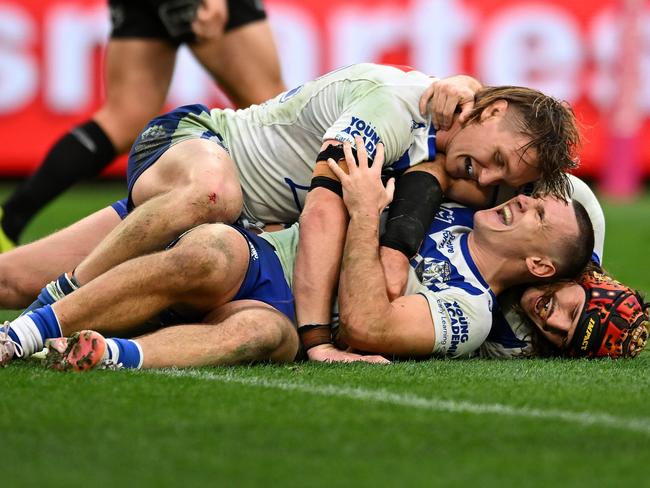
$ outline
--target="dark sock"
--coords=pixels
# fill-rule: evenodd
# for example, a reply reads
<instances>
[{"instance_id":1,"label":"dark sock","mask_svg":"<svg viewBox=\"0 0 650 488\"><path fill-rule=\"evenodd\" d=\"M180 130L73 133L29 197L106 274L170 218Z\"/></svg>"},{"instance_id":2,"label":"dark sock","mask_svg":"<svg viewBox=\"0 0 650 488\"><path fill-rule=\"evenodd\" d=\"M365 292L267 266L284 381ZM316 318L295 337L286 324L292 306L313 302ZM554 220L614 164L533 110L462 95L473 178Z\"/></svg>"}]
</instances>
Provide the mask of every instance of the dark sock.
<instances>
[{"instance_id":1,"label":"dark sock","mask_svg":"<svg viewBox=\"0 0 650 488\"><path fill-rule=\"evenodd\" d=\"M50 150L42 164L35 173L20 185L3 205L2 227L7 236L15 242L17 242L23 230L34 216L48 203L78 181L96 176L116 157L115 147L98 124L91 120L78 126L59 139Z\"/></svg>"}]
</instances>

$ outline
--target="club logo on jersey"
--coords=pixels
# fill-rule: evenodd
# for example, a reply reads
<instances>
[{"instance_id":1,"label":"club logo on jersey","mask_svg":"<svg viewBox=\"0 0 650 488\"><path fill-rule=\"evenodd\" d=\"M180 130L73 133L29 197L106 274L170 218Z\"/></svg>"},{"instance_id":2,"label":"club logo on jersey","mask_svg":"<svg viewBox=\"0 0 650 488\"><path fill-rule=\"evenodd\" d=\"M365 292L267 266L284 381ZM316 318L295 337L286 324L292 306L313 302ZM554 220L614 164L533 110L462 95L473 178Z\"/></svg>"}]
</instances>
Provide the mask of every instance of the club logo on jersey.
<instances>
[{"instance_id":1,"label":"club logo on jersey","mask_svg":"<svg viewBox=\"0 0 650 488\"><path fill-rule=\"evenodd\" d=\"M443 284L449 280L451 273L451 268L448 261L443 261L428 257L424 257L415 269L416 276L423 285L429 287L435 284L439 289L446 288Z\"/></svg>"},{"instance_id":2,"label":"club logo on jersey","mask_svg":"<svg viewBox=\"0 0 650 488\"><path fill-rule=\"evenodd\" d=\"M140 136L140 140L144 140L158 138L164 136L167 132L165 128L161 125L152 125L142 132Z\"/></svg>"},{"instance_id":3,"label":"club logo on jersey","mask_svg":"<svg viewBox=\"0 0 650 488\"><path fill-rule=\"evenodd\" d=\"M459 344L467 342L469 339L469 323L467 318L463 311L457 302L453 301L452 303L446 302L445 303L446 310L451 322L450 328L451 332L450 345L447 351L450 355L456 352Z\"/></svg>"},{"instance_id":4,"label":"club logo on jersey","mask_svg":"<svg viewBox=\"0 0 650 488\"><path fill-rule=\"evenodd\" d=\"M375 158L376 146L381 140L374 126L358 117L352 116L350 124L340 132L341 136L346 137L342 134L347 134L350 138L349 142L354 143L354 137L358 136L362 137L365 143L365 147L370 157ZM337 135L337 140L341 140L338 137Z\"/></svg>"}]
</instances>

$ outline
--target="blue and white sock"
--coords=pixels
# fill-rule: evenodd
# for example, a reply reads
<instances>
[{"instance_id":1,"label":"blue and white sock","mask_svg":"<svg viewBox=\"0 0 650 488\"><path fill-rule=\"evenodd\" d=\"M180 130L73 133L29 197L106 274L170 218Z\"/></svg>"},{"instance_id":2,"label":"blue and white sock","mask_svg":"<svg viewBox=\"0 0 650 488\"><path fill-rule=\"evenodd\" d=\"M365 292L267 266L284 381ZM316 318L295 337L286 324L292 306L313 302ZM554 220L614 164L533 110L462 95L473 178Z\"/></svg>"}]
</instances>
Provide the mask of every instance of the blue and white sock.
<instances>
[{"instance_id":1,"label":"blue and white sock","mask_svg":"<svg viewBox=\"0 0 650 488\"><path fill-rule=\"evenodd\" d=\"M107 350L107 356L104 358L116 365L120 365L124 368L135 369L140 369L143 361L143 353L139 344L135 340L116 338L106 338Z\"/></svg>"},{"instance_id":2,"label":"blue and white sock","mask_svg":"<svg viewBox=\"0 0 650 488\"><path fill-rule=\"evenodd\" d=\"M25 315L27 313L42 307L46 305L50 305L61 299L74 291L80 287L80 286L72 274L64 273L55 280L43 287L36 300L25 309L21 315Z\"/></svg>"},{"instance_id":3,"label":"blue and white sock","mask_svg":"<svg viewBox=\"0 0 650 488\"><path fill-rule=\"evenodd\" d=\"M62 332L58 320L50 305L46 305L19 317L11 322L8 333L12 340L21 346L23 351L23 356L27 357L42 350L46 339L62 337Z\"/></svg>"}]
</instances>

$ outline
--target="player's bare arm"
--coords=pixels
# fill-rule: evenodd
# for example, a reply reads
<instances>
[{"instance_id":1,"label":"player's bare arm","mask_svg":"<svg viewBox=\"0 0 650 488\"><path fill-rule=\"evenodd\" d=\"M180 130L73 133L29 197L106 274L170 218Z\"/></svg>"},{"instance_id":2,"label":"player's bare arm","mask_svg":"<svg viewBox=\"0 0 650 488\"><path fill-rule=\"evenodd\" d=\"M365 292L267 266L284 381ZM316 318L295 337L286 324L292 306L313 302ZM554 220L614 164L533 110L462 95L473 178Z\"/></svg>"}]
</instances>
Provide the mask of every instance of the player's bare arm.
<instances>
[{"instance_id":1,"label":"player's bare arm","mask_svg":"<svg viewBox=\"0 0 650 488\"><path fill-rule=\"evenodd\" d=\"M341 338L350 346L363 351L403 356L418 356L430 354L435 340L431 316L425 298L415 295L400 298L391 302L386 291L386 285L378 253L379 216L384 207L391 201L394 189L392 179L384 190L380 179L383 150L378 148L375 163L369 168L362 141L357 140L358 166L351 164L347 175L333 161L329 161L330 166L340 179L344 190L344 200L350 216L339 286L339 299L341 323ZM346 146L346 157L353 157Z\"/></svg>"},{"instance_id":2,"label":"player's bare arm","mask_svg":"<svg viewBox=\"0 0 650 488\"><path fill-rule=\"evenodd\" d=\"M347 222L347 212L341 197L330 188L312 183L312 189L306 198L305 205L300 217L300 242L297 253L294 277L294 291L296 303L296 312L299 328L313 324L329 325L331 321L331 309L338 278ZM325 160L317 162L313 176L313 181L322 181L327 180L326 184L338 184L338 180L329 169ZM340 145L339 141L329 140L323 143L322 151L331 145ZM310 357L313 351L307 350Z\"/></svg>"}]
</instances>

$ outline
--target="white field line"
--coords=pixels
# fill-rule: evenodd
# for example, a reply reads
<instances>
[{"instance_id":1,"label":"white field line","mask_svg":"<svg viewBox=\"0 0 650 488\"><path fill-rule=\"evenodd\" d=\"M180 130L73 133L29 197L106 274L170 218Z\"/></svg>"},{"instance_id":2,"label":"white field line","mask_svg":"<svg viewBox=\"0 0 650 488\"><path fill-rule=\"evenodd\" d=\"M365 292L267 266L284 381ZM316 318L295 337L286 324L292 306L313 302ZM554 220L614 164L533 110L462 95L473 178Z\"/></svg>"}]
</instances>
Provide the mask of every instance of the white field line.
<instances>
[{"instance_id":1,"label":"white field line","mask_svg":"<svg viewBox=\"0 0 650 488\"><path fill-rule=\"evenodd\" d=\"M650 418L639 418L621 417L600 413L567 411L551 409L542 409L512 406L494 403L478 403L430 398L401 393L394 393L384 390L374 390L327 385L311 385L306 383L277 380L258 377L241 377L230 372L222 373L214 373L201 371L168 369L164 370L153 370L149 373L178 377L189 377L204 380L304 393L314 395L345 398L435 411L455 413L468 413L482 415L498 415L523 418L557 420L587 426L595 425L619 430L625 430L650 435Z\"/></svg>"}]
</instances>

